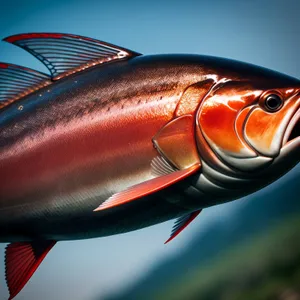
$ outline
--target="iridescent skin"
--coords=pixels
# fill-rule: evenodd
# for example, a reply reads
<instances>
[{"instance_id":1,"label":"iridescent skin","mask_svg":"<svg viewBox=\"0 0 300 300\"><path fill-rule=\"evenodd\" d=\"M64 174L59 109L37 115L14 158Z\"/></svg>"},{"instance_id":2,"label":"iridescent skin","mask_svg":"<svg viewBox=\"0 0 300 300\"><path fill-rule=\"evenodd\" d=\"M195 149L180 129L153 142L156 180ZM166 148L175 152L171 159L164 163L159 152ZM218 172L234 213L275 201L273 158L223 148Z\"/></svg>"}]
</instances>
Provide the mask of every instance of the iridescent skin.
<instances>
[{"instance_id":1,"label":"iridescent skin","mask_svg":"<svg viewBox=\"0 0 300 300\"><path fill-rule=\"evenodd\" d=\"M277 155L282 145L271 147L272 140L289 109L295 113L299 108L299 81L284 75L249 65L221 59L189 55L162 55L158 56L141 56L128 60L96 67L68 77L27 96L0 111L0 242L7 242L43 239L63 240L88 238L109 235L132 230L172 219L191 211L238 198L255 191L281 176L299 162L299 147L293 146L283 158L285 169L274 172L275 166L284 164L280 160L272 165L273 157L256 163L252 173L237 169L227 157L251 158L258 157L257 151L273 155L275 147ZM98 212L92 211L113 194L133 185L153 178L151 171L151 160L160 154L153 146L152 140L159 130L170 121L186 114L192 115L195 126L194 136L197 143L202 169L196 174L162 191L125 205ZM268 115L257 106L261 94L274 89L290 99L277 117ZM257 105L250 115L250 105Z\"/></svg>"}]
</instances>

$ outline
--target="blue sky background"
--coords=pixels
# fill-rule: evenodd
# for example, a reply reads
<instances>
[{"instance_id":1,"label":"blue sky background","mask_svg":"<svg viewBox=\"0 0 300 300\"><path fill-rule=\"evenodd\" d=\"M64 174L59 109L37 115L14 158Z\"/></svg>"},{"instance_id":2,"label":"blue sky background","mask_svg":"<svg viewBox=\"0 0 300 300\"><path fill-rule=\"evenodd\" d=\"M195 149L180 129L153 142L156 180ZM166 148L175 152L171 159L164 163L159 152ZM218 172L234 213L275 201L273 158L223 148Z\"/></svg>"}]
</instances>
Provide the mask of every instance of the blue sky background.
<instances>
[{"instance_id":1,"label":"blue sky background","mask_svg":"<svg viewBox=\"0 0 300 300\"><path fill-rule=\"evenodd\" d=\"M300 45L300 0L256 0L170 1L84 1L64 0L15 1L1 1L0 14L0 38L13 34L31 32L63 32L89 36L120 45L144 54L169 53L187 53L204 54L232 58L260 65L300 78L300 61L299 57ZM197 234L216 218L225 220L236 207L243 204L240 201L206 209L180 236L167 246L162 243L169 237L173 221L134 232L111 237L90 240L58 243L46 258L29 283L16 299L30 300L71 299L75 300L90 299L96 295L103 296L116 292L132 283L150 269L154 264L179 252ZM46 68L28 53L12 45L2 42L0 46L0 61L23 65L46 72ZM0 244L0 299L6 299L8 295L4 279L4 268L3 261L5 244ZM300 166L282 180L288 180L289 176L299 176Z\"/></svg>"}]
</instances>

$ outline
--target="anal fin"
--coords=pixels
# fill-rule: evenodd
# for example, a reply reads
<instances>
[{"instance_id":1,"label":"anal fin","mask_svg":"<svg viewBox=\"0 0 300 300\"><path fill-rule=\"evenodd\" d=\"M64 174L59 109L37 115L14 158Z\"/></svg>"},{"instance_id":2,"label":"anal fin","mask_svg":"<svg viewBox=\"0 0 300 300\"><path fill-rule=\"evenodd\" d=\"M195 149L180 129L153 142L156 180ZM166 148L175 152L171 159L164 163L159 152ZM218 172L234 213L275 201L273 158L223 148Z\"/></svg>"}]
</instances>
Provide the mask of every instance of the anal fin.
<instances>
[{"instance_id":1,"label":"anal fin","mask_svg":"<svg viewBox=\"0 0 300 300\"><path fill-rule=\"evenodd\" d=\"M199 214L202 210L202 209L195 211L187 215L185 215L181 217L176 220L172 230L171 236L169 238L165 243L165 244L171 241L172 240L189 225Z\"/></svg>"},{"instance_id":2,"label":"anal fin","mask_svg":"<svg viewBox=\"0 0 300 300\"><path fill-rule=\"evenodd\" d=\"M6 281L10 294L9 300L13 299L22 289L26 284L32 276L43 260L48 253L56 243L55 241L41 241L39 242L18 242L10 244L6 247L5 256L5 271Z\"/></svg>"}]
</instances>

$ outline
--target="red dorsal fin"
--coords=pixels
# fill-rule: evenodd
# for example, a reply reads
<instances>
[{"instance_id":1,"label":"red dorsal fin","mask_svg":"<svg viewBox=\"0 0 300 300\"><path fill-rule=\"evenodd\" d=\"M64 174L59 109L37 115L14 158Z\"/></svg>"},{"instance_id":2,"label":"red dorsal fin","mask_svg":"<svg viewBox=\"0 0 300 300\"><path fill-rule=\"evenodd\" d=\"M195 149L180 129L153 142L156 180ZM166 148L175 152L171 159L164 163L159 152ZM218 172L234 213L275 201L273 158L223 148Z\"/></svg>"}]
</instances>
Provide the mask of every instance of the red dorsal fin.
<instances>
[{"instance_id":1,"label":"red dorsal fin","mask_svg":"<svg viewBox=\"0 0 300 300\"><path fill-rule=\"evenodd\" d=\"M187 215L185 215L177 219L173 227L172 232L170 237L165 243L165 244L171 241L172 240L182 231L195 219L202 210L201 208L200 210L193 212Z\"/></svg>"},{"instance_id":2,"label":"red dorsal fin","mask_svg":"<svg viewBox=\"0 0 300 300\"><path fill-rule=\"evenodd\" d=\"M39 89L52 83L50 76L46 74L27 68L16 65L4 63L0 63L0 109L17 100Z\"/></svg>"},{"instance_id":3,"label":"red dorsal fin","mask_svg":"<svg viewBox=\"0 0 300 300\"><path fill-rule=\"evenodd\" d=\"M21 34L8 37L3 40L14 44L24 49L33 55L43 63L49 70L54 80L60 79L65 76L85 69L96 65L128 58L136 56L140 54L124 48L91 38L71 34L51 33L31 33L27 34Z\"/></svg>"},{"instance_id":4,"label":"red dorsal fin","mask_svg":"<svg viewBox=\"0 0 300 300\"><path fill-rule=\"evenodd\" d=\"M9 244L6 248L5 255L5 264L6 268L5 273L6 277L6 281L10 294L9 300L14 298L21 290L29 280L43 260L47 254L55 244L55 241L43 241L41 242L22 242Z\"/></svg>"},{"instance_id":5,"label":"red dorsal fin","mask_svg":"<svg viewBox=\"0 0 300 300\"><path fill-rule=\"evenodd\" d=\"M187 169L176 171L172 173L149 180L139 184L133 186L119 193L117 193L110 197L97 208L93 211L98 211L118 206L138 199L144 196L154 193L167 187L193 174L199 170L200 166L201 165L197 164Z\"/></svg>"}]
</instances>

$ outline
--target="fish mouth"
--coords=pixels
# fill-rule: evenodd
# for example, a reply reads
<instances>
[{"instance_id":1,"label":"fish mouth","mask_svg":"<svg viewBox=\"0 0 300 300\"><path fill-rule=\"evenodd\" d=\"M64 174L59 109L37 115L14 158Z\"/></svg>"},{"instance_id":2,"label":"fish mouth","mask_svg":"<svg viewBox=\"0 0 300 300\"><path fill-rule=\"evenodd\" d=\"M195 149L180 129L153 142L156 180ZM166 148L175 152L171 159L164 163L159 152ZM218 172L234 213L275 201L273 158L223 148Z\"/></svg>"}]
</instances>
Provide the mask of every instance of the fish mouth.
<instances>
[{"instance_id":1,"label":"fish mouth","mask_svg":"<svg viewBox=\"0 0 300 300\"><path fill-rule=\"evenodd\" d=\"M300 139L300 110L299 108L291 119L286 129L283 140L283 146L285 146L298 139Z\"/></svg>"}]
</instances>

